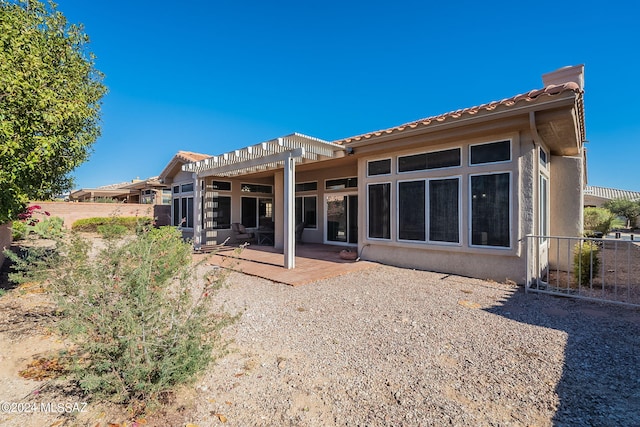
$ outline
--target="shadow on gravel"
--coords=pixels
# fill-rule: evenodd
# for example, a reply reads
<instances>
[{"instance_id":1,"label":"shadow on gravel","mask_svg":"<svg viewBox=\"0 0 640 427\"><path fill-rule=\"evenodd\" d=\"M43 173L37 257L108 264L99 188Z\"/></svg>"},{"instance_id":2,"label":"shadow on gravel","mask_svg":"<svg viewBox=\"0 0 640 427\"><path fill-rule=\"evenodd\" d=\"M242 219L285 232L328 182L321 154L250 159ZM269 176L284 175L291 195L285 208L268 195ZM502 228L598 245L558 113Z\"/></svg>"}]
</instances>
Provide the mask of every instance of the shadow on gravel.
<instances>
[{"instance_id":1,"label":"shadow on gravel","mask_svg":"<svg viewBox=\"0 0 640 427\"><path fill-rule=\"evenodd\" d=\"M640 426L640 309L537 294L526 294L520 287L501 305L485 310L512 320L532 325L564 331L567 335L562 377L556 387L560 403L553 420L553 426Z\"/></svg>"}]
</instances>

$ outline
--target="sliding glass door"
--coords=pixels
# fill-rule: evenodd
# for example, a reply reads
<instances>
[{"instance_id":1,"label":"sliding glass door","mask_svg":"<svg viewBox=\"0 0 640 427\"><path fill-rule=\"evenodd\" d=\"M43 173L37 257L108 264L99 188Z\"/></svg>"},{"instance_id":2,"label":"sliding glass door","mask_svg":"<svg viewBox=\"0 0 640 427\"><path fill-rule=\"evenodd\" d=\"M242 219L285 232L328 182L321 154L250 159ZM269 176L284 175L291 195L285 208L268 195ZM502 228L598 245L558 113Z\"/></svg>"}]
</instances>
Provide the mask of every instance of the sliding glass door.
<instances>
[{"instance_id":1,"label":"sliding glass door","mask_svg":"<svg viewBox=\"0 0 640 427\"><path fill-rule=\"evenodd\" d=\"M326 227L325 237L326 243L356 244L358 232L357 228L358 204L357 194L332 194L325 196Z\"/></svg>"}]
</instances>

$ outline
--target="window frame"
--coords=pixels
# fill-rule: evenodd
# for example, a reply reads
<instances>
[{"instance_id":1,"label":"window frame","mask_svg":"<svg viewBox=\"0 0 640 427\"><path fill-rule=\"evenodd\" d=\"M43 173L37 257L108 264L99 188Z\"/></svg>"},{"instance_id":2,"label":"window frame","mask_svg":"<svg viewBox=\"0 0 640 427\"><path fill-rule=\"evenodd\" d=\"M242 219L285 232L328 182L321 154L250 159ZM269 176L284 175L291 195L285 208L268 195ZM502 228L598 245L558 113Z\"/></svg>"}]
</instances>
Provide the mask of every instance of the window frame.
<instances>
[{"instance_id":1,"label":"window frame","mask_svg":"<svg viewBox=\"0 0 640 427\"><path fill-rule=\"evenodd\" d=\"M241 182L240 185L240 193L243 194L265 194L272 195L273 197L274 186L270 184L257 183L253 182ZM243 188L244 185L252 185L266 187L270 187L270 190L271 189L269 193L265 192L244 191Z\"/></svg>"},{"instance_id":2,"label":"window frame","mask_svg":"<svg viewBox=\"0 0 640 427\"><path fill-rule=\"evenodd\" d=\"M428 235L427 220L428 222L427 193L427 183L428 179L424 178L418 178L416 179L405 179L396 181L396 204L395 209L396 215L395 219L396 229L396 240L397 242L414 244L418 243L422 244L427 243ZM400 239L400 184L407 182L420 182L420 181L424 182L424 198L425 196L424 205L424 215L425 215L423 223L425 236L425 240L416 240Z\"/></svg>"},{"instance_id":3,"label":"window frame","mask_svg":"<svg viewBox=\"0 0 640 427\"><path fill-rule=\"evenodd\" d=\"M463 219L462 186L462 175L453 175L455 176L438 177L428 178L425 186L426 196L425 194L426 212L426 235L427 243L435 245L455 246L462 247L463 235L463 231L462 227ZM451 179L457 179L458 183L458 241L454 242L431 240L430 229L430 193L429 182L434 181L453 180Z\"/></svg>"},{"instance_id":4,"label":"window frame","mask_svg":"<svg viewBox=\"0 0 640 427\"><path fill-rule=\"evenodd\" d=\"M360 184L358 181L358 175L354 176L350 176L330 178L324 180L324 192L342 192L357 191ZM327 188L327 181L341 180L343 179L345 180L356 179L356 186L346 186L342 188Z\"/></svg>"},{"instance_id":5,"label":"window frame","mask_svg":"<svg viewBox=\"0 0 640 427\"><path fill-rule=\"evenodd\" d=\"M366 188L366 239L374 241L389 242L393 241L393 235L394 211L392 203L394 199L393 188L393 181L384 181L382 182L373 182L367 183ZM370 193L369 188L372 186L376 186L379 185L389 185L389 238L379 237L370 237Z\"/></svg>"},{"instance_id":6,"label":"window frame","mask_svg":"<svg viewBox=\"0 0 640 427\"><path fill-rule=\"evenodd\" d=\"M305 224L305 229L313 230L317 230L319 226L318 223L319 223L318 218L318 195L316 194L305 194L303 195L295 195L294 198L294 210L295 212L295 207L296 199L300 198L301 200L301 205L303 212L302 216L304 220L304 212L305 200L303 199L310 198L315 198L315 209L316 223L314 227L310 227L306 225Z\"/></svg>"},{"instance_id":7,"label":"window frame","mask_svg":"<svg viewBox=\"0 0 640 427\"><path fill-rule=\"evenodd\" d=\"M401 175L417 173L421 173L433 171L441 171L453 169L457 168L461 168L463 164L463 147L460 145L449 147L449 148L433 150L421 151L409 154L397 155L396 158L396 174ZM435 153L443 151L449 151L458 149L460 154L460 163L456 166L450 166L435 168L430 168L420 169L408 171L400 171L400 159L404 157L408 157L420 155L427 155L431 153Z\"/></svg>"},{"instance_id":8,"label":"window frame","mask_svg":"<svg viewBox=\"0 0 640 427\"><path fill-rule=\"evenodd\" d=\"M177 227L182 230L194 230L196 226L196 220L194 216L195 207L194 190L196 185L194 181L186 181L173 184L171 201L172 209L172 225ZM175 207L174 205L177 200L178 204L178 211L179 213L178 218L175 218ZM188 191L181 191L185 185L191 185L192 189ZM191 199L191 212L189 212L189 199ZM181 218L185 218L184 226L182 225ZM191 226L188 225L191 221Z\"/></svg>"},{"instance_id":9,"label":"window frame","mask_svg":"<svg viewBox=\"0 0 640 427\"><path fill-rule=\"evenodd\" d=\"M386 157L382 158L367 160L366 165L366 177L369 178L369 177L374 178L393 175L393 157ZM369 164L372 162L376 162L383 161L385 160L389 160L389 173L381 174L375 174L373 175L369 174Z\"/></svg>"},{"instance_id":10,"label":"window frame","mask_svg":"<svg viewBox=\"0 0 640 427\"><path fill-rule=\"evenodd\" d=\"M312 181L307 181L299 182L295 183L294 189L294 193L304 193L317 192L318 190L318 181L316 180L310 180ZM297 187L299 185L309 184L311 183L315 183L315 189L306 190L302 189L303 190L298 190Z\"/></svg>"},{"instance_id":11,"label":"window frame","mask_svg":"<svg viewBox=\"0 0 640 427\"><path fill-rule=\"evenodd\" d=\"M469 167L474 167L488 165L492 165L509 163L513 161L513 138L505 138L491 141L487 141L478 143L469 144L468 149L468 163ZM505 142L509 142L509 160L504 160L488 162L476 163L472 163L472 147L484 145L496 144L497 143Z\"/></svg>"},{"instance_id":12,"label":"window frame","mask_svg":"<svg viewBox=\"0 0 640 427\"><path fill-rule=\"evenodd\" d=\"M468 247L473 248L487 250L493 250L506 251L513 250L514 246L513 232L514 228L513 213L513 205L514 201L513 192L513 172L510 170L500 170L498 171L491 171L480 173L473 173L468 175L468 231L467 235L468 241ZM472 223L473 219L472 196L472 177L479 176L499 175L502 174L507 174L509 177L509 186L508 190L509 202L509 210L508 214L509 226L508 234L509 240L509 246L477 245L473 243L473 234Z\"/></svg>"}]
</instances>

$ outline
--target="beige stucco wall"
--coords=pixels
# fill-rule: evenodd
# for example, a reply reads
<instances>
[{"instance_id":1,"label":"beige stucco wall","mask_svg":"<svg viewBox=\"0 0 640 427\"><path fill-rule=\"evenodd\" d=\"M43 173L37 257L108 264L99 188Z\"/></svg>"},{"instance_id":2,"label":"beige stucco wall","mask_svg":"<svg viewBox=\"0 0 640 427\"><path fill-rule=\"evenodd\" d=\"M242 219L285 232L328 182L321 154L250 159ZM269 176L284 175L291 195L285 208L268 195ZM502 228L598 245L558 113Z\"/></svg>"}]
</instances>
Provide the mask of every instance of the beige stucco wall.
<instances>
[{"instance_id":1,"label":"beige stucco wall","mask_svg":"<svg viewBox=\"0 0 640 427\"><path fill-rule=\"evenodd\" d=\"M359 221L359 249L362 253L362 258L400 266L445 272L504 281L508 279L523 282L525 277L524 236L533 230L535 220L536 186L534 163L534 146L527 130L517 132L498 132L441 144L434 142L426 147L383 152L375 155L362 157L359 161L359 209L361 213ZM460 179L460 244L443 244L423 242L402 242L397 239L397 185L399 181L448 177ZM508 171L511 175L511 248L472 247L470 239L470 175ZM391 240L368 239L367 234L367 184L391 182ZM397 172L397 157L447 149L461 147L461 167L402 173ZM508 162L473 166L469 166L469 145L505 140L511 140L512 160ZM392 157L392 174L385 176L367 177L367 161Z\"/></svg>"},{"instance_id":2,"label":"beige stucco wall","mask_svg":"<svg viewBox=\"0 0 640 427\"><path fill-rule=\"evenodd\" d=\"M44 201L42 202L31 202L30 205L36 205L40 206L42 211L47 211L53 216L59 217L63 219L65 228L70 229L74 222L79 219L95 217L128 216L149 216L157 218L158 225L169 225L169 206L165 205L134 204L130 203L104 203L82 202L54 202Z\"/></svg>"},{"instance_id":3,"label":"beige stucco wall","mask_svg":"<svg viewBox=\"0 0 640 427\"><path fill-rule=\"evenodd\" d=\"M550 203L552 207L550 222L550 232L552 236L581 237L583 232L583 190L584 186L583 177L583 161L582 157L551 156L550 169ZM571 261L571 251L566 241L562 242L552 239L550 247L549 258L551 268L565 270L570 269Z\"/></svg>"}]
</instances>

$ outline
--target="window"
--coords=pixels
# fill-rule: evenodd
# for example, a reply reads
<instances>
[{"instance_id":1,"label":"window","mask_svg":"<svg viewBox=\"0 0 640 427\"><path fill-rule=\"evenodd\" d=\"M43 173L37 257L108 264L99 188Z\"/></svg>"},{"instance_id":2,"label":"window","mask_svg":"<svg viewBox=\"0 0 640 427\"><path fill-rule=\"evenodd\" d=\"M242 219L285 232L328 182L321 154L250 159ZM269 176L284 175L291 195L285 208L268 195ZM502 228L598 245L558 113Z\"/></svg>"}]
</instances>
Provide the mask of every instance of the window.
<instances>
[{"instance_id":1,"label":"window","mask_svg":"<svg viewBox=\"0 0 640 427\"><path fill-rule=\"evenodd\" d=\"M398 160L398 172L405 172L452 167L461 166L461 149L459 148L452 149L399 157Z\"/></svg>"},{"instance_id":2,"label":"window","mask_svg":"<svg viewBox=\"0 0 640 427\"><path fill-rule=\"evenodd\" d=\"M186 228L193 228L193 197L184 197L180 198L173 198L173 225Z\"/></svg>"},{"instance_id":3,"label":"window","mask_svg":"<svg viewBox=\"0 0 640 427\"><path fill-rule=\"evenodd\" d=\"M181 187L181 192L192 192L194 188L194 184L192 183L188 183L186 184L182 184Z\"/></svg>"},{"instance_id":4,"label":"window","mask_svg":"<svg viewBox=\"0 0 640 427\"><path fill-rule=\"evenodd\" d=\"M273 203L272 199L249 197L241 197L241 224L248 228L255 228L261 225L266 225L267 221L271 226L273 215Z\"/></svg>"},{"instance_id":5,"label":"window","mask_svg":"<svg viewBox=\"0 0 640 427\"><path fill-rule=\"evenodd\" d=\"M313 191L317 191L317 181L312 181L314 182L297 183L295 186L295 191L298 192Z\"/></svg>"},{"instance_id":6,"label":"window","mask_svg":"<svg viewBox=\"0 0 640 427\"><path fill-rule=\"evenodd\" d=\"M173 193L179 193L180 191L180 187L178 186L174 186L173 189Z\"/></svg>"},{"instance_id":7,"label":"window","mask_svg":"<svg viewBox=\"0 0 640 427\"><path fill-rule=\"evenodd\" d=\"M546 151L541 147L539 149L539 160L541 165L545 167L547 166L548 162L548 156Z\"/></svg>"},{"instance_id":8,"label":"window","mask_svg":"<svg viewBox=\"0 0 640 427\"><path fill-rule=\"evenodd\" d=\"M387 175L391 173L391 159L385 159L381 160L369 161L367 164L367 170L368 176Z\"/></svg>"},{"instance_id":9,"label":"window","mask_svg":"<svg viewBox=\"0 0 640 427\"><path fill-rule=\"evenodd\" d=\"M470 146L470 164L475 165L491 163L511 161L511 142L507 140L505 141L473 145Z\"/></svg>"},{"instance_id":10,"label":"window","mask_svg":"<svg viewBox=\"0 0 640 427\"><path fill-rule=\"evenodd\" d=\"M257 193L272 194L273 191L272 186L268 185L242 183L241 186L241 191L244 192L253 193Z\"/></svg>"},{"instance_id":11,"label":"window","mask_svg":"<svg viewBox=\"0 0 640 427\"><path fill-rule=\"evenodd\" d=\"M231 182L221 181L212 181L212 183L211 187L213 190L224 191L231 191Z\"/></svg>"},{"instance_id":12,"label":"window","mask_svg":"<svg viewBox=\"0 0 640 427\"><path fill-rule=\"evenodd\" d=\"M429 241L443 242L459 243L460 226L459 215L459 178L452 178L450 179L434 179L429 181Z\"/></svg>"},{"instance_id":13,"label":"window","mask_svg":"<svg viewBox=\"0 0 640 427\"><path fill-rule=\"evenodd\" d=\"M542 236L548 236L549 232L548 201L548 179L544 175L540 175L539 202L539 234ZM542 241L546 241L545 237Z\"/></svg>"},{"instance_id":14,"label":"window","mask_svg":"<svg viewBox=\"0 0 640 427\"><path fill-rule=\"evenodd\" d=\"M391 222L390 215L391 183L384 183L382 184L370 184L368 187L368 238L390 239L390 226Z\"/></svg>"},{"instance_id":15,"label":"window","mask_svg":"<svg viewBox=\"0 0 640 427\"><path fill-rule=\"evenodd\" d=\"M295 224L305 223L305 228L317 228L317 196L306 196L302 197L295 197Z\"/></svg>"},{"instance_id":16,"label":"window","mask_svg":"<svg viewBox=\"0 0 640 427\"><path fill-rule=\"evenodd\" d=\"M227 196L221 196L212 198L212 203L213 207L212 211L213 215L213 220L212 229L229 229L231 226L231 197Z\"/></svg>"},{"instance_id":17,"label":"window","mask_svg":"<svg viewBox=\"0 0 640 427\"><path fill-rule=\"evenodd\" d=\"M163 189L162 192L162 204L165 205L171 205L172 201L171 203L172 196L171 189Z\"/></svg>"},{"instance_id":18,"label":"window","mask_svg":"<svg viewBox=\"0 0 640 427\"><path fill-rule=\"evenodd\" d=\"M249 228L253 228L257 227L257 198L249 197L241 197L241 222L244 226Z\"/></svg>"},{"instance_id":19,"label":"window","mask_svg":"<svg viewBox=\"0 0 640 427\"><path fill-rule=\"evenodd\" d=\"M406 240L425 241L425 223L426 219L425 212L425 180L398 183L398 240Z\"/></svg>"},{"instance_id":20,"label":"window","mask_svg":"<svg viewBox=\"0 0 640 427\"><path fill-rule=\"evenodd\" d=\"M179 198L175 198L174 200L173 198L173 226L180 226L181 221L180 212L180 200Z\"/></svg>"},{"instance_id":21,"label":"window","mask_svg":"<svg viewBox=\"0 0 640 427\"><path fill-rule=\"evenodd\" d=\"M471 198L471 244L481 246L510 247L510 173L497 173L495 174L470 176Z\"/></svg>"},{"instance_id":22,"label":"window","mask_svg":"<svg viewBox=\"0 0 640 427\"><path fill-rule=\"evenodd\" d=\"M352 177L350 178L334 179L325 181L325 189L330 190L337 190L349 188L357 188L357 177Z\"/></svg>"}]
</instances>

